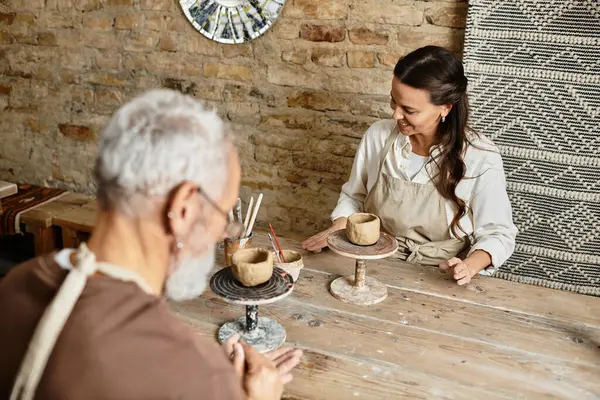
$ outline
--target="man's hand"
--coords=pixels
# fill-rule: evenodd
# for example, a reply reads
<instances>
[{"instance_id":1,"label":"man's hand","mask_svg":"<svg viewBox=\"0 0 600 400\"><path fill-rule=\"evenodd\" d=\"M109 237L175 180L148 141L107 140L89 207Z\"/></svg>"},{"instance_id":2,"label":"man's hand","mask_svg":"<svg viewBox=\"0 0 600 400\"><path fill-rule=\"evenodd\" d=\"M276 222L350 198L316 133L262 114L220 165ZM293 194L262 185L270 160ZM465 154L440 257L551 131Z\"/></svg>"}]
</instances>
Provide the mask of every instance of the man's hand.
<instances>
[{"instance_id":1,"label":"man's hand","mask_svg":"<svg viewBox=\"0 0 600 400\"><path fill-rule=\"evenodd\" d=\"M243 381L244 387L248 400L280 400L283 393L283 382L277 369L273 361L260 354L250 346L241 341L234 346L242 346L245 359L246 369Z\"/></svg>"},{"instance_id":2,"label":"man's hand","mask_svg":"<svg viewBox=\"0 0 600 400\"><path fill-rule=\"evenodd\" d=\"M222 345L221 347L224 352L226 357L232 360L233 365L237 375L243 380L245 372L245 356L243 348L240 343L240 337L238 334L234 334L227 339Z\"/></svg>"},{"instance_id":3,"label":"man's hand","mask_svg":"<svg viewBox=\"0 0 600 400\"><path fill-rule=\"evenodd\" d=\"M240 338L239 334L235 334L231 336L221 345L222 350L224 351L225 355L228 359L233 359L234 355L235 357L234 350L234 345L239 342Z\"/></svg>"},{"instance_id":4,"label":"man's hand","mask_svg":"<svg viewBox=\"0 0 600 400\"><path fill-rule=\"evenodd\" d=\"M292 381L293 377L291 372L299 363L303 354L301 350L288 347L280 348L266 353L263 355L274 363L278 371L284 385Z\"/></svg>"},{"instance_id":5,"label":"man's hand","mask_svg":"<svg viewBox=\"0 0 600 400\"><path fill-rule=\"evenodd\" d=\"M284 384L291 382L293 378L291 371L298 365L303 354L301 350L287 347L270 351L263 355L274 363ZM242 377L244 372L244 363L245 361L243 349L240 343L240 336L236 334L228 338L226 342L221 346L226 356L232 360L240 376Z\"/></svg>"},{"instance_id":6,"label":"man's hand","mask_svg":"<svg viewBox=\"0 0 600 400\"><path fill-rule=\"evenodd\" d=\"M439 267L451 275L457 281L458 285L464 285L470 282L473 277L476 273L469 266L469 265L459 258L455 257L441 263L440 263Z\"/></svg>"}]
</instances>

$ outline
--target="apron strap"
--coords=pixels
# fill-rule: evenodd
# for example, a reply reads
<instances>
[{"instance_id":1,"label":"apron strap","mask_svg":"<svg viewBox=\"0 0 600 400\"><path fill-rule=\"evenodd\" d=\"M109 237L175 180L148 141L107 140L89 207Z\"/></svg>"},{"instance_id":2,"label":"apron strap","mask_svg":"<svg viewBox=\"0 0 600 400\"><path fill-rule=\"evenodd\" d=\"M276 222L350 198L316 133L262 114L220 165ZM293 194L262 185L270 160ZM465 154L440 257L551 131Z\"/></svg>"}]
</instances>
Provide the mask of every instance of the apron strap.
<instances>
[{"instance_id":1,"label":"apron strap","mask_svg":"<svg viewBox=\"0 0 600 400\"><path fill-rule=\"evenodd\" d=\"M90 251L86 244L82 243L76 254L76 265L70 271L51 302L44 312L37 326L24 357L11 394L10 400L29 400L33 399L38 385L52 351L61 332L85 286L88 277L99 271L115 279L136 283L139 287L147 293L152 293L151 289L141 277L132 271L125 270L115 265L97 262L94 253Z\"/></svg>"},{"instance_id":2,"label":"apron strap","mask_svg":"<svg viewBox=\"0 0 600 400\"><path fill-rule=\"evenodd\" d=\"M399 134L399 129L397 125L393 128L386 141L380 157L380 161L376 181L373 188L377 187L381 178L382 170L385 160L395 140ZM363 211L366 211L372 194L372 190L367 193L367 195L363 203Z\"/></svg>"},{"instance_id":3,"label":"apron strap","mask_svg":"<svg viewBox=\"0 0 600 400\"><path fill-rule=\"evenodd\" d=\"M385 144L381 155L378 173L378 179L381 174L384 163L387 156L395 140L399 135L399 129L397 125L394 128L391 132Z\"/></svg>"}]
</instances>

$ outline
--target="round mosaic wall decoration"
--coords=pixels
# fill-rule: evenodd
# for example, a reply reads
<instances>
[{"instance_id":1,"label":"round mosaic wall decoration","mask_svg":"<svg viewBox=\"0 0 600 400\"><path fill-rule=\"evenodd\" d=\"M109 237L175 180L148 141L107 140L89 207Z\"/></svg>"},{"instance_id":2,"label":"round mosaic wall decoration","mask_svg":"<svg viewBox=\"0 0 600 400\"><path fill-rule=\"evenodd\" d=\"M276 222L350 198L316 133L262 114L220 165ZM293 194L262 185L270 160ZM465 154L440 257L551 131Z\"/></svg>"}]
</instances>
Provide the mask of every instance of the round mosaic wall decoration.
<instances>
[{"instance_id":1,"label":"round mosaic wall decoration","mask_svg":"<svg viewBox=\"0 0 600 400\"><path fill-rule=\"evenodd\" d=\"M286 0L180 0L180 4L187 18L198 31L208 38L218 42L231 44L242 43L255 39L265 33L272 25L281 12Z\"/></svg>"}]
</instances>

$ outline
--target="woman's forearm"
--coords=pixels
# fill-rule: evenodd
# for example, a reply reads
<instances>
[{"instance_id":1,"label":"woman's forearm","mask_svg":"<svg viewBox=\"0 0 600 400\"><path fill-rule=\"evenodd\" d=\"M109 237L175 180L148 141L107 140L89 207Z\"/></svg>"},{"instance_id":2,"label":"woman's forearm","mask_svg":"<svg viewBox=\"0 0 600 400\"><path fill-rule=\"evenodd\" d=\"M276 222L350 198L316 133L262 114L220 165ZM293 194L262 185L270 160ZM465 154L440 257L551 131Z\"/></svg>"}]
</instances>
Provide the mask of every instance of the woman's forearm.
<instances>
[{"instance_id":1,"label":"woman's forearm","mask_svg":"<svg viewBox=\"0 0 600 400\"><path fill-rule=\"evenodd\" d=\"M487 267L492 264L492 259L490 255L486 251L482 250L475 250L472 254L465 259L464 262L468 267L472 274L475 275L479 273L479 272Z\"/></svg>"}]
</instances>

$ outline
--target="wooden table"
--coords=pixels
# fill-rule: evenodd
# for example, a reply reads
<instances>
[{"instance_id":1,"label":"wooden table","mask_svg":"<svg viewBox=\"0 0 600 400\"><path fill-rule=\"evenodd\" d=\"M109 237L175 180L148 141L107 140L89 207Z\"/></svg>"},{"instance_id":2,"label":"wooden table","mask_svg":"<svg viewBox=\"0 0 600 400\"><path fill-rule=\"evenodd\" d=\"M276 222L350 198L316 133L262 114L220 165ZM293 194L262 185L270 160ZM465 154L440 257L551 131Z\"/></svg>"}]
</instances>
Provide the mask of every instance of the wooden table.
<instances>
[{"instance_id":1,"label":"wooden table","mask_svg":"<svg viewBox=\"0 0 600 400\"><path fill-rule=\"evenodd\" d=\"M328 290L330 282L339 276L352 274L355 262L327 251L319 254L304 254L305 266L292 295L280 302L263 307L262 313L284 325L289 343L303 349L305 356L284 396L288 399L326 399L330 400L419 398L436 399L504 399L525 398L600 399L600 298L585 296L491 278L479 277L466 287L461 287L436 268L416 266L390 259L368 264L369 274L388 285L389 297L375 306L360 306L343 303L332 297ZM215 340L219 325L243 314L242 308L224 303L208 290L203 296L193 301L171 305L176 313L202 335ZM282 248L299 250L299 241L281 237ZM254 238L254 247L267 247L266 237L262 233Z\"/></svg>"},{"instance_id":2,"label":"wooden table","mask_svg":"<svg viewBox=\"0 0 600 400\"><path fill-rule=\"evenodd\" d=\"M18 192L18 188L16 184L4 181L0 181L0 215L2 212L2 199L9 196L17 193Z\"/></svg>"}]
</instances>

